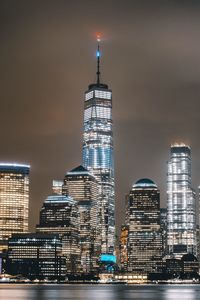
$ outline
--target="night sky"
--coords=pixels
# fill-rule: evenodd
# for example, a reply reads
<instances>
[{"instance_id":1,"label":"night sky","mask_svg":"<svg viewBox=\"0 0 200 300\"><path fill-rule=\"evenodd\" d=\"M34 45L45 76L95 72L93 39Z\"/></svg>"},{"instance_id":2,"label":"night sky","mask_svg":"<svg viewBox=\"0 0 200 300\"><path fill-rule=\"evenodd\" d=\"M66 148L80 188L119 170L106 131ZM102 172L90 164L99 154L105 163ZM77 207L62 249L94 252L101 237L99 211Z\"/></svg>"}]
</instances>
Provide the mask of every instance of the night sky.
<instances>
[{"instance_id":1,"label":"night sky","mask_svg":"<svg viewBox=\"0 0 200 300\"><path fill-rule=\"evenodd\" d=\"M116 187L116 214L118 228L123 220L124 200L133 183L140 178L148 177L155 181L161 190L161 202L164 207L166 200L166 162L169 157L170 144L176 142L189 143L192 148L193 186L196 190L200 182L200 65L200 1L167 1L101 0L97 1L77 0L57 0L53 1L33 0L0 0L0 158L1 162L18 162L31 164L30 201L30 223L32 231L38 220L39 210L46 196L51 193L51 179L62 179L67 171L81 164L84 94L89 84L95 81L96 64L95 55L96 46L95 33L102 32L103 40L101 45L102 51L101 78L113 91L114 142Z\"/></svg>"}]
</instances>

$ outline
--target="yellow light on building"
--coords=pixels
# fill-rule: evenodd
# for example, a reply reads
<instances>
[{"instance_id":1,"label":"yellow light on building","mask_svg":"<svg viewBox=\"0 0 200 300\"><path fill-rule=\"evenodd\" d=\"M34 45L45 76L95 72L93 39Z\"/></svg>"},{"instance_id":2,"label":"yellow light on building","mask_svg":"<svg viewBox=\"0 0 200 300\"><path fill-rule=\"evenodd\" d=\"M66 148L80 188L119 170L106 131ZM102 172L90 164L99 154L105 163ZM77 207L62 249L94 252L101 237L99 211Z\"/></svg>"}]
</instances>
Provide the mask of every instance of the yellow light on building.
<instances>
[{"instance_id":1,"label":"yellow light on building","mask_svg":"<svg viewBox=\"0 0 200 300\"><path fill-rule=\"evenodd\" d=\"M14 233L27 232L28 230L29 201L29 176L30 166L28 165L15 164L5 163L0 163L0 251L7 248L7 239Z\"/></svg>"}]
</instances>

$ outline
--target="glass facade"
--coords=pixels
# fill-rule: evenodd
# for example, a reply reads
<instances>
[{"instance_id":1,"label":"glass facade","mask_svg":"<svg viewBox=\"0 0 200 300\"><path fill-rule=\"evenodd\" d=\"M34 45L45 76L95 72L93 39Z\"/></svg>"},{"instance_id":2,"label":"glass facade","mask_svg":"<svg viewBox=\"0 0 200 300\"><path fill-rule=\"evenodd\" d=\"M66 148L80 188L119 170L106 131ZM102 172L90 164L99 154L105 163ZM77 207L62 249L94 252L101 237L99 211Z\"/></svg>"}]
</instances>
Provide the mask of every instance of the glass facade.
<instances>
[{"instance_id":1,"label":"glass facade","mask_svg":"<svg viewBox=\"0 0 200 300\"><path fill-rule=\"evenodd\" d=\"M98 268L97 261L100 254L100 231L99 216L100 212L99 207L99 184L95 176L90 173L83 166L79 166L66 174L64 181L63 190L69 195L73 197L77 204L78 210L78 223L79 241L79 245L81 253L81 271L86 274L96 270Z\"/></svg>"},{"instance_id":2,"label":"glass facade","mask_svg":"<svg viewBox=\"0 0 200 300\"><path fill-rule=\"evenodd\" d=\"M29 176L30 166L28 165L1 163L0 166L0 251L7 247L6 244L7 244L6 240L11 237L12 233L24 232L28 231L29 202Z\"/></svg>"},{"instance_id":3,"label":"glass facade","mask_svg":"<svg viewBox=\"0 0 200 300\"><path fill-rule=\"evenodd\" d=\"M76 202L69 196L60 195L53 194L55 195L48 196L44 202L42 208L40 212L40 220L39 225L36 226L36 231L42 233L54 234L58 234L61 240L62 244L62 255L64 255L66 259L66 265L67 273L74 274L78 273L80 270L80 251L79 247L78 224L77 220L78 218L78 210Z\"/></svg>"},{"instance_id":4,"label":"glass facade","mask_svg":"<svg viewBox=\"0 0 200 300\"><path fill-rule=\"evenodd\" d=\"M98 49L97 56L98 61L97 78L97 83L89 85L88 89L85 94L84 109L84 122L83 145L83 166L91 172L96 177L100 184L100 195L101 199L100 201L101 215L100 219L101 227L101 253L114 253L115 235L115 226L114 213L115 209L114 176L113 151L113 133L112 110L112 92L107 85L99 82L99 63L100 53Z\"/></svg>"},{"instance_id":5,"label":"glass facade","mask_svg":"<svg viewBox=\"0 0 200 300\"><path fill-rule=\"evenodd\" d=\"M148 179L141 179L134 184L130 192L129 197L129 203L128 207L129 211L129 221L128 244L128 271L136 275L148 274L154 272L158 272L161 261L161 256L162 246L160 226L160 194L158 189L154 182Z\"/></svg>"},{"instance_id":6,"label":"glass facade","mask_svg":"<svg viewBox=\"0 0 200 300\"><path fill-rule=\"evenodd\" d=\"M176 144L171 146L171 153L170 158L168 163L167 184L167 213L168 231L167 238L168 250L169 254L173 254L177 258L181 258L183 254L189 253L193 253L196 257L196 248L197 244L196 237L196 206L195 193L191 185L191 151L189 146L182 144Z\"/></svg>"}]
</instances>

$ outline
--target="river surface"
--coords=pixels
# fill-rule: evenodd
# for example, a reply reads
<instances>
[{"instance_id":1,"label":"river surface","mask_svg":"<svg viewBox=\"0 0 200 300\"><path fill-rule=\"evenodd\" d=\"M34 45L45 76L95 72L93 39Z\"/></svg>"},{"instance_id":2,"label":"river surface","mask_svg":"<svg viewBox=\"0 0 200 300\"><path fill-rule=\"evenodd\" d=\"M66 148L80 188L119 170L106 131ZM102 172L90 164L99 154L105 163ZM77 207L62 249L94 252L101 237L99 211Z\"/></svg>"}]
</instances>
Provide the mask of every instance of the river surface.
<instances>
[{"instance_id":1,"label":"river surface","mask_svg":"<svg viewBox=\"0 0 200 300\"><path fill-rule=\"evenodd\" d=\"M179 299L186 300L193 300L200 299L200 285L152 285L148 286L136 285L129 286L123 285L51 285L36 285L6 284L0 284L0 300L66 300L72 299L87 300L112 300L135 299L139 300L142 299L165 300L175 300Z\"/></svg>"}]
</instances>

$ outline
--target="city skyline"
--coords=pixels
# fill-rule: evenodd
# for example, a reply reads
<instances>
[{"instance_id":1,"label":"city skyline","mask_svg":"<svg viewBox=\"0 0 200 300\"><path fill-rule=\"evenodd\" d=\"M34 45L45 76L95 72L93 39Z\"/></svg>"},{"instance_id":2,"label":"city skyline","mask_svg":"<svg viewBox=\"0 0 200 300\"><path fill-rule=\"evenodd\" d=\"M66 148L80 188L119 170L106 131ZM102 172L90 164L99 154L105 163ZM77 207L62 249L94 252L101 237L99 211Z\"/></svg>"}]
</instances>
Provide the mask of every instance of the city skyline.
<instances>
[{"instance_id":1,"label":"city skyline","mask_svg":"<svg viewBox=\"0 0 200 300\"><path fill-rule=\"evenodd\" d=\"M192 146L193 176L193 186L196 191L199 184L200 164L200 145L198 141L199 79L200 68L198 55L200 47L194 28L199 21L193 0L190 5L182 4L182 10L170 4L164 8L158 7L158 11L153 10L154 6L148 8L129 1L122 11L124 23L119 29L117 21L122 4L116 3L116 13L109 19L108 15L113 4L107 4L107 14L103 14L103 9L99 4L95 6L103 16L104 26L99 16L89 21L87 17L92 11L88 0L84 6L79 2L86 15L80 18L83 28L75 29L75 21L70 16L70 12L75 12L76 4L53 4L50 0L48 5L31 3L33 18L30 18L30 6L19 0L18 4L1 4L5 18L0 19L7 35L2 35L3 43L1 57L3 80L1 91L2 106L1 135L2 145L0 155L2 161L30 163L31 167L30 192L31 230L38 221L39 211L44 200L51 190L51 183L53 178L62 178L65 173L81 163L81 154L84 95L85 87L95 79L95 31L102 31L105 36L102 47L102 79L113 89L113 110L115 149L116 189L116 205L118 228L121 222L121 210L125 202L125 195L135 181L142 177L152 178L161 190L161 205L164 206L166 197L165 192L168 154L170 143L182 141ZM146 15L148 9L155 16L159 13L163 18L162 22ZM171 26L167 18L174 8L174 21ZM186 11L193 22L188 22L186 27L184 15ZM63 12L60 18L53 8ZM20 3L24 5L24 12L20 9ZM151 44L147 34L151 32ZM48 14L54 18L49 22ZM69 37L70 31L74 32Z\"/></svg>"}]
</instances>

